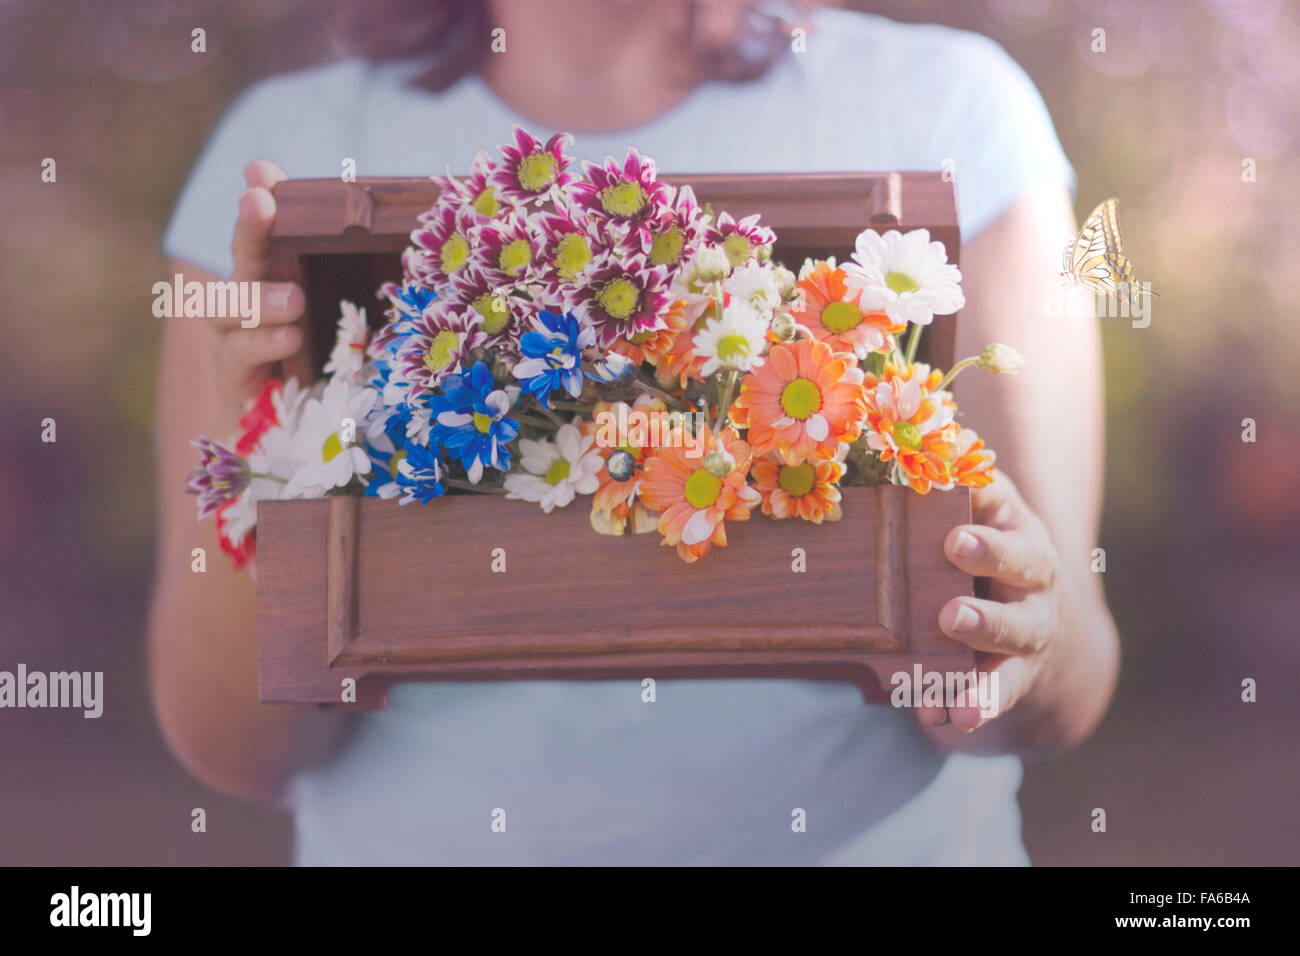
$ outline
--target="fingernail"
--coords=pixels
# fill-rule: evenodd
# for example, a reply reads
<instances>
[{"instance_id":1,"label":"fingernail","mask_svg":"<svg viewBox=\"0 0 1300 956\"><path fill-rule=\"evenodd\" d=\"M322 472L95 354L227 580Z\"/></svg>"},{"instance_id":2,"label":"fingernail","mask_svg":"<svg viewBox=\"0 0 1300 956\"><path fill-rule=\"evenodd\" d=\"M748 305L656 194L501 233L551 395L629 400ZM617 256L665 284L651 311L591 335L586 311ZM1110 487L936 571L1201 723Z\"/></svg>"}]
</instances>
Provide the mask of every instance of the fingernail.
<instances>
[{"instance_id":1,"label":"fingernail","mask_svg":"<svg viewBox=\"0 0 1300 956\"><path fill-rule=\"evenodd\" d=\"M972 533L962 530L953 540L951 547L952 552L955 556L966 558L973 557L978 553L980 546L979 540Z\"/></svg>"},{"instance_id":2,"label":"fingernail","mask_svg":"<svg viewBox=\"0 0 1300 956\"><path fill-rule=\"evenodd\" d=\"M979 624L979 614L967 604L961 604L954 615L950 628L952 631L961 632L973 630Z\"/></svg>"},{"instance_id":3,"label":"fingernail","mask_svg":"<svg viewBox=\"0 0 1300 956\"><path fill-rule=\"evenodd\" d=\"M291 291L289 287L278 287L271 290L266 297L266 304L273 309L282 310L286 308L288 304Z\"/></svg>"}]
</instances>

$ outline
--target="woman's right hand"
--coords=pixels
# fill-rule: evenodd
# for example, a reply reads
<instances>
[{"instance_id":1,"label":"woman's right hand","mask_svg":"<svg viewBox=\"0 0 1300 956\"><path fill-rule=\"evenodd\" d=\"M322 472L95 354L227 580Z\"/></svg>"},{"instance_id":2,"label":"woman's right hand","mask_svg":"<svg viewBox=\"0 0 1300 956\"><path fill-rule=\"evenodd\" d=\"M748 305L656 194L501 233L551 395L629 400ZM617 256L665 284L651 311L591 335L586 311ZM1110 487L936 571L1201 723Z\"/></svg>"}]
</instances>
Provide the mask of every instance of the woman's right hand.
<instances>
[{"instance_id":1,"label":"woman's right hand","mask_svg":"<svg viewBox=\"0 0 1300 956\"><path fill-rule=\"evenodd\" d=\"M243 170L247 188L241 195L232 244L234 268L231 278L236 282L260 282L260 321L257 327L243 328L239 317L211 319L213 360L220 405L219 434L228 437L235 433L248 401L258 395L276 363L294 356L303 345L303 329L296 323L305 310L305 295L295 283L269 281L269 237L277 209L271 189L287 175L275 164L266 160L254 160Z\"/></svg>"}]
</instances>

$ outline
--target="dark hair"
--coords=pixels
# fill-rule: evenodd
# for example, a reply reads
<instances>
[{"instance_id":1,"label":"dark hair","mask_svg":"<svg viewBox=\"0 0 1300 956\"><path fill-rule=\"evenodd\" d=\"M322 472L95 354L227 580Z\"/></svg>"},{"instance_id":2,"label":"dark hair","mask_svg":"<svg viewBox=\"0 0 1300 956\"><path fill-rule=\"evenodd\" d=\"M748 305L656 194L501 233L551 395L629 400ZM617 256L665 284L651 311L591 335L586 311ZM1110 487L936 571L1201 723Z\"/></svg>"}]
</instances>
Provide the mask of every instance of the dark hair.
<instances>
[{"instance_id":1,"label":"dark hair","mask_svg":"<svg viewBox=\"0 0 1300 956\"><path fill-rule=\"evenodd\" d=\"M430 67L416 79L418 85L438 91L446 89L468 74L477 72L491 45L490 0L337 0L333 17L335 31L344 48L373 62L420 57L426 58ZM779 13L759 8L756 0L728 0L742 8L736 29L725 37L702 38L696 28L699 4L717 0L691 0L691 15L685 39L695 51L708 78L741 82L762 76L789 48L790 29L815 0L791 0L763 6L781 8Z\"/></svg>"}]
</instances>

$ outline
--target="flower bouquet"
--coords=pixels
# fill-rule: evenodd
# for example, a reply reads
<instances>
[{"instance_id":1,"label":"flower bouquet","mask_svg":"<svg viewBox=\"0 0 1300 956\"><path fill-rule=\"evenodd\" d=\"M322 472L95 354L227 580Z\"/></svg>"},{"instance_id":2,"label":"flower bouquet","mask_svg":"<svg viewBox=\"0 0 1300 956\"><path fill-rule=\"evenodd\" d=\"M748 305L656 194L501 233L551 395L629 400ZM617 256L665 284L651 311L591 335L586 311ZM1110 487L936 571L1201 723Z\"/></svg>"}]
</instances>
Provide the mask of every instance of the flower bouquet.
<instances>
[{"instance_id":1,"label":"flower bouquet","mask_svg":"<svg viewBox=\"0 0 1300 956\"><path fill-rule=\"evenodd\" d=\"M994 456L974 431L960 424L949 384L965 368L1013 373L1021 361L1013 349L997 343L943 371L916 361L920 337L933 318L962 308L960 273L925 230L859 233L851 260L809 259L794 273L772 257L776 235L753 215L738 219L700 204L690 186L670 187L638 151L575 169L562 134L544 143L520 128L495 159L480 151L467 178L439 177L440 196L419 221L402 256L402 279L378 289L385 321L372 331L365 309L343 301L324 380L271 379L227 442L199 437L200 462L188 478L202 517L215 515L222 545L239 567L254 557L259 501L350 495L435 507L448 494L491 494L536 503L544 513L576 506L588 509L593 530L610 536L654 532L687 563L727 545L727 525L753 516L819 524L843 519L844 486L905 485L918 494L992 482Z\"/></svg>"}]
</instances>

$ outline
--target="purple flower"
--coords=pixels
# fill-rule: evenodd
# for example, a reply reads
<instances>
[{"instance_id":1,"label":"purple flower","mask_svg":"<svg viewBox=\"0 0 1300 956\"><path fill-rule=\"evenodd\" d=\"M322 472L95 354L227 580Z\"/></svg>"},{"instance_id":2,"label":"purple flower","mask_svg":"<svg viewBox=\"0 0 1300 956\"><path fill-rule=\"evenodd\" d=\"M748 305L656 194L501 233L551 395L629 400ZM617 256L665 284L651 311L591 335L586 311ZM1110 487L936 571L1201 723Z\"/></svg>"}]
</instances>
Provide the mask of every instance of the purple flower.
<instances>
[{"instance_id":1,"label":"purple flower","mask_svg":"<svg viewBox=\"0 0 1300 956\"><path fill-rule=\"evenodd\" d=\"M199 495L199 518L203 519L214 513L225 503L238 497L248 485L251 478L249 466L245 460L227 448L201 434L192 444L199 451L200 463L190 471L187 480L187 492Z\"/></svg>"},{"instance_id":2,"label":"purple flower","mask_svg":"<svg viewBox=\"0 0 1300 956\"><path fill-rule=\"evenodd\" d=\"M526 131L515 126L515 146L500 145L501 161L489 175L488 181L495 189L496 198L518 204L544 200L556 188L563 189L577 178L566 171L572 160L563 152L573 139L567 134L555 134L544 144Z\"/></svg>"},{"instance_id":3,"label":"purple flower","mask_svg":"<svg viewBox=\"0 0 1300 956\"><path fill-rule=\"evenodd\" d=\"M668 282L668 270L662 266L651 266L643 255L636 255L624 260L610 256L598 262L583 275L581 284L573 290L573 309L596 330L599 345L607 350L619 337L626 338L667 327L664 317L671 303Z\"/></svg>"},{"instance_id":4,"label":"purple flower","mask_svg":"<svg viewBox=\"0 0 1300 956\"><path fill-rule=\"evenodd\" d=\"M734 267L741 265L747 261L762 248L771 246L776 240L776 233L769 228L761 225L757 213L736 221L729 213L723 212L718 215L716 221L705 236L706 241L721 246L726 253L730 264Z\"/></svg>"},{"instance_id":5,"label":"purple flower","mask_svg":"<svg viewBox=\"0 0 1300 956\"><path fill-rule=\"evenodd\" d=\"M657 180L657 171L653 161L640 155L634 148L629 148L622 166L613 156L607 157L603 165L590 162L584 164L585 178L572 186L571 195L577 204L595 216L625 222L637 222L655 216L671 207L673 196L671 187Z\"/></svg>"}]
</instances>

